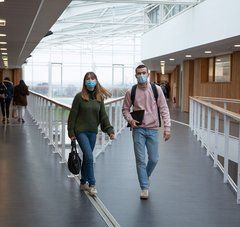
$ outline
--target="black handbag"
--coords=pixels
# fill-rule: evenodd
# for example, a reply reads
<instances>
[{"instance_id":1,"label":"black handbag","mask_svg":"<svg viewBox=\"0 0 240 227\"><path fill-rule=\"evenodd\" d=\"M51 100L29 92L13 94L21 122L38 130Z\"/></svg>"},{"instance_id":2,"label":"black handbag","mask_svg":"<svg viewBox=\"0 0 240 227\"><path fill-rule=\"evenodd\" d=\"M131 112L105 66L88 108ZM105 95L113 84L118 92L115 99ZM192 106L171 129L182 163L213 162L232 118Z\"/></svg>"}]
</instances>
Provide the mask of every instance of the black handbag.
<instances>
[{"instance_id":1,"label":"black handbag","mask_svg":"<svg viewBox=\"0 0 240 227\"><path fill-rule=\"evenodd\" d=\"M79 174L79 173L81 169L81 160L77 152L76 144L76 140L74 140L76 139L72 140L71 145L71 152L69 153L68 162L68 168L71 173L75 175Z\"/></svg>"}]
</instances>

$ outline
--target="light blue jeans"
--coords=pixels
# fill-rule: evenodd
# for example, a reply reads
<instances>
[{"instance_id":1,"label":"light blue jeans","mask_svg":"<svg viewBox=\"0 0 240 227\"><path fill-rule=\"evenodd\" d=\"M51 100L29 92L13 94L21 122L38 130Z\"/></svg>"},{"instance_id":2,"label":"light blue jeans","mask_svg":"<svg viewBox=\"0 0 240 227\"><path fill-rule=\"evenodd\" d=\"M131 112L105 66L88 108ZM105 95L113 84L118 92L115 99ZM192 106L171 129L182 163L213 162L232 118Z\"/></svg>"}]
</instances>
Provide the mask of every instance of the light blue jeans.
<instances>
[{"instance_id":1,"label":"light blue jeans","mask_svg":"<svg viewBox=\"0 0 240 227\"><path fill-rule=\"evenodd\" d=\"M81 171L81 184L86 184L84 183L88 182L90 186L96 185L95 184L94 170L93 163L93 151L95 146L96 138L96 133L92 132L80 132L76 137L77 140L83 153L83 159Z\"/></svg>"},{"instance_id":2,"label":"light blue jeans","mask_svg":"<svg viewBox=\"0 0 240 227\"><path fill-rule=\"evenodd\" d=\"M134 148L138 178L140 185L141 189L148 189L149 187L149 178L155 167L158 161L159 157L158 149L159 139L159 132L158 130L142 128L133 128L132 137L133 135ZM145 145L147 149L148 159L147 165L146 166L145 157Z\"/></svg>"}]
</instances>

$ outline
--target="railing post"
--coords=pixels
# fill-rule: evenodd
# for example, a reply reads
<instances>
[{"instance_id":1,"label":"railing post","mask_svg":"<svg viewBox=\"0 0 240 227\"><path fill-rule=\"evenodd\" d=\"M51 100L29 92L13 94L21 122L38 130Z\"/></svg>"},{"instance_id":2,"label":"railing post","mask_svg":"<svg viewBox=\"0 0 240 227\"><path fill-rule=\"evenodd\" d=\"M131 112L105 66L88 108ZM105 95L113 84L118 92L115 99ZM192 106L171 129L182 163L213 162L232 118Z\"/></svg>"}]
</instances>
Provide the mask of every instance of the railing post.
<instances>
[{"instance_id":1,"label":"railing post","mask_svg":"<svg viewBox=\"0 0 240 227\"><path fill-rule=\"evenodd\" d=\"M240 204L240 121L238 125L239 129L239 133L238 144L238 174L237 179L238 177L237 182L237 204Z\"/></svg>"},{"instance_id":2,"label":"railing post","mask_svg":"<svg viewBox=\"0 0 240 227\"><path fill-rule=\"evenodd\" d=\"M205 136L204 138L205 134L205 106L202 106L202 120L201 124L202 122L201 131L201 147L204 147L205 141Z\"/></svg>"},{"instance_id":3,"label":"railing post","mask_svg":"<svg viewBox=\"0 0 240 227\"><path fill-rule=\"evenodd\" d=\"M193 100L190 98L189 113L189 125L191 130L193 130Z\"/></svg>"},{"instance_id":4,"label":"railing post","mask_svg":"<svg viewBox=\"0 0 240 227\"><path fill-rule=\"evenodd\" d=\"M193 127L194 131L194 135L197 135L197 103L195 100L194 105L194 129Z\"/></svg>"},{"instance_id":5,"label":"railing post","mask_svg":"<svg viewBox=\"0 0 240 227\"><path fill-rule=\"evenodd\" d=\"M112 102L109 106L109 120L111 124L112 122Z\"/></svg>"},{"instance_id":6,"label":"railing post","mask_svg":"<svg viewBox=\"0 0 240 227\"><path fill-rule=\"evenodd\" d=\"M201 110L201 106L199 102L197 105L197 140L200 140L201 136L200 127L200 120Z\"/></svg>"},{"instance_id":7,"label":"railing post","mask_svg":"<svg viewBox=\"0 0 240 227\"><path fill-rule=\"evenodd\" d=\"M230 124L229 117L227 116L225 116L224 121L224 137L225 135L224 144L224 183L227 183L228 181L228 162L229 140L229 122Z\"/></svg>"},{"instance_id":8,"label":"railing post","mask_svg":"<svg viewBox=\"0 0 240 227\"><path fill-rule=\"evenodd\" d=\"M119 133L122 128L122 120L123 116L122 118L121 107L121 102L123 101L118 101L119 105L118 111L119 113Z\"/></svg>"},{"instance_id":9,"label":"railing post","mask_svg":"<svg viewBox=\"0 0 240 227\"><path fill-rule=\"evenodd\" d=\"M115 104L115 109L114 114L115 112L114 117L114 128L117 134L118 128L117 129L118 126L118 121L117 123L118 118L117 117L117 113L118 109L117 102Z\"/></svg>"},{"instance_id":10,"label":"railing post","mask_svg":"<svg viewBox=\"0 0 240 227\"><path fill-rule=\"evenodd\" d=\"M64 163L66 162L65 153L65 136L66 126L65 111L63 107L61 113L62 126L62 130L61 135L62 133L61 144L62 142L61 147L61 153L62 161L61 159L60 163Z\"/></svg>"},{"instance_id":11,"label":"railing post","mask_svg":"<svg viewBox=\"0 0 240 227\"><path fill-rule=\"evenodd\" d=\"M54 110L54 115L55 129L55 142L54 140L55 149L53 153L58 153L58 108L56 104Z\"/></svg>"},{"instance_id":12,"label":"railing post","mask_svg":"<svg viewBox=\"0 0 240 227\"><path fill-rule=\"evenodd\" d=\"M49 120L48 118L49 122L48 120L49 128L49 145L53 145L53 105L54 104L50 103L49 108Z\"/></svg>"},{"instance_id":13,"label":"railing post","mask_svg":"<svg viewBox=\"0 0 240 227\"><path fill-rule=\"evenodd\" d=\"M219 116L218 112L215 112L215 139L214 154L214 167L217 167L218 157L218 144L219 128Z\"/></svg>"},{"instance_id":14,"label":"railing post","mask_svg":"<svg viewBox=\"0 0 240 227\"><path fill-rule=\"evenodd\" d=\"M208 108L208 115L207 130L207 156L209 156L210 152L210 136L211 122L211 110L212 109Z\"/></svg>"}]
</instances>

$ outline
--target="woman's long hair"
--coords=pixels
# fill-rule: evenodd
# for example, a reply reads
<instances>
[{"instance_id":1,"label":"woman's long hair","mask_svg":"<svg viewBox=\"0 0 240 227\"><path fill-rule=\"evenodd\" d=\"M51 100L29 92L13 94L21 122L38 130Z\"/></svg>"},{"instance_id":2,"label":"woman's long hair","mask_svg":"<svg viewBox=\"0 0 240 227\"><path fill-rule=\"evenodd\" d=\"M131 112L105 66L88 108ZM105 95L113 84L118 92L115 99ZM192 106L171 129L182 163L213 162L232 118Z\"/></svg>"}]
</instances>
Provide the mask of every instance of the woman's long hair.
<instances>
[{"instance_id":1,"label":"woman's long hair","mask_svg":"<svg viewBox=\"0 0 240 227\"><path fill-rule=\"evenodd\" d=\"M88 90L85 84L85 81L88 76L92 77L91 78L91 79L95 79L97 83L94 89L95 93L96 100L99 102L104 101L102 100L108 97L111 97L112 95L108 90L101 86L99 82L95 73L93 72L87 72L84 77L83 83L83 87L81 93L81 97L82 95L83 100L88 101L89 101L89 97Z\"/></svg>"}]
</instances>

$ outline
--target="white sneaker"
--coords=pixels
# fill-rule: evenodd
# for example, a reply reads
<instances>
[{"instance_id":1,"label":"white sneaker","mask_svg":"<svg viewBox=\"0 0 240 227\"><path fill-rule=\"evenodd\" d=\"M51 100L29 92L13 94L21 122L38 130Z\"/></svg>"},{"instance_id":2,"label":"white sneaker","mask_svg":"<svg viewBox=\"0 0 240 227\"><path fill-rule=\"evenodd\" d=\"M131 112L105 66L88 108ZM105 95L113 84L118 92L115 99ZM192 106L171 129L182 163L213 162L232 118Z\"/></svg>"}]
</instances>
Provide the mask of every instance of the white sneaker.
<instances>
[{"instance_id":1,"label":"white sneaker","mask_svg":"<svg viewBox=\"0 0 240 227\"><path fill-rule=\"evenodd\" d=\"M97 194L97 190L95 186L90 186L89 189L89 194L92 196L96 196Z\"/></svg>"},{"instance_id":2,"label":"white sneaker","mask_svg":"<svg viewBox=\"0 0 240 227\"><path fill-rule=\"evenodd\" d=\"M140 199L148 199L149 195L148 189L143 189L145 190L141 190L140 197Z\"/></svg>"},{"instance_id":3,"label":"white sneaker","mask_svg":"<svg viewBox=\"0 0 240 227\"><path fill-rule=\"evenodd\" d=\"M85 191L89 191L90 189L88 184L86 183L84 184L80 184L80 190Z\"/></svg>"}]
</instances>

